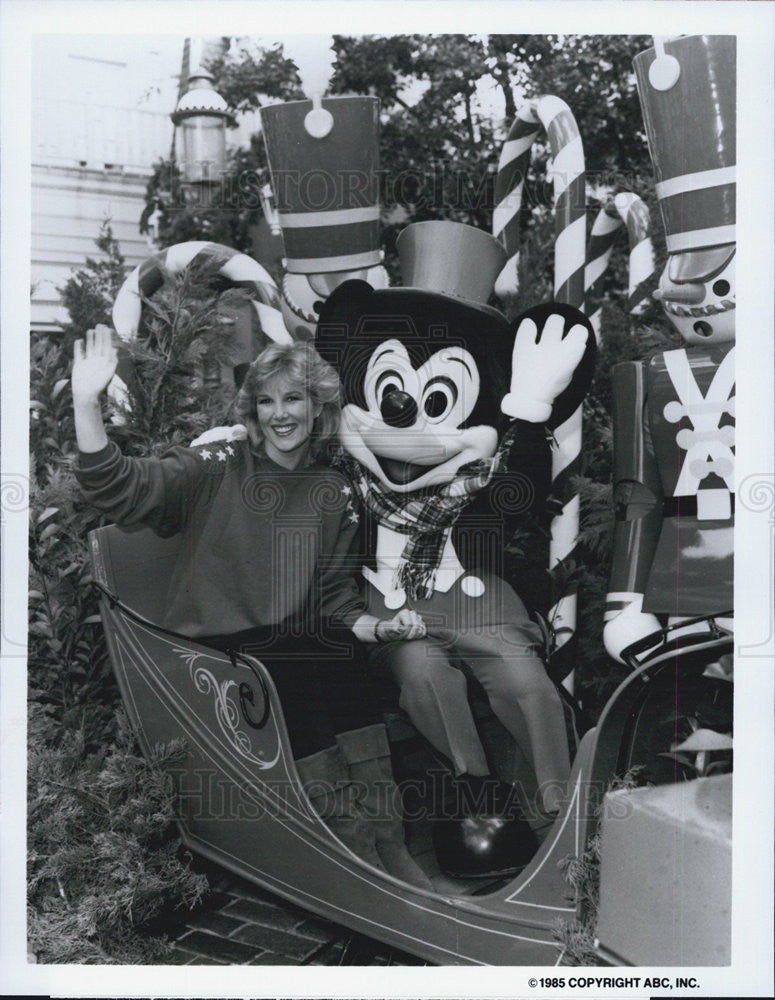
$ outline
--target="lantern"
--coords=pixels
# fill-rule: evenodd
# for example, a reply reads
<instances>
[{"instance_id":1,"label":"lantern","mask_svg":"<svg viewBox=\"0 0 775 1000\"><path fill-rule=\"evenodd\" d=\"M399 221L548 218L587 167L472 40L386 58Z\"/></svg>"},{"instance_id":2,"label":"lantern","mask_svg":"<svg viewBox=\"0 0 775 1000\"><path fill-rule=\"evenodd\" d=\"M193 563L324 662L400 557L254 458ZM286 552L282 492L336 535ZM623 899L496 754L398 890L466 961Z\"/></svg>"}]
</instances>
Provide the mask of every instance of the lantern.
<instances>
[{"instance_id":1,"label":"lantern","mask_svg":"<svg viewBox=\"0 0 775 1000\"><path fill-rule=\"evenodd\" d=\"M171 117L175 125L180 127L182 135L182 154L180 161L183 181L188 184L212 184L219 180L226 168L226 124L234 123L234 118L223 99L213 87L213 77L208 71L200 67L190 77L188 90L180 99Z\"/></svg>"}]
</instances>

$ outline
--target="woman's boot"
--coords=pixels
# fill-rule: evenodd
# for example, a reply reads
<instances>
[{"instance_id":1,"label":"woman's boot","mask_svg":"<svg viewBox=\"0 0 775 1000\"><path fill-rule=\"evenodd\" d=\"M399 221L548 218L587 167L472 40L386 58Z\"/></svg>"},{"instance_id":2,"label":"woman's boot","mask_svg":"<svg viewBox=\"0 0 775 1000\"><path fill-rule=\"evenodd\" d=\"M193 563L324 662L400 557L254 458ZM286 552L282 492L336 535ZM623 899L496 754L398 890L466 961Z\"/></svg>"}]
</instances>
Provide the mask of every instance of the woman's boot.
<instances>
[{"instance_id":1,"label":"woman's boot","mask_svg":"<svg viewBox=\"0 0 775 1000\"><path fill-rule=\"evenodd\" d=\"M360 729L338 734L336 739L348 767L350 777L356 790L358 805L373 827L377 851L387 872L414 886L433 890L433 885L408 852L405 841L401 797L393 776L389 743L384 724L375 724Z\"/></svg>"},{"instance_id":2,"label":"woman's boot","mask_svg":"<svg viewBox=\"0 0 775 1000\"><path fill-rule=\"evenodd\" d=\"M361 859L384 871L385 867L375 848L375 829L372 823L363 816L356 800L356 790L351 779L346 762L338 746L332 746L295 762L302 785L315 811L339 840Z\"/></svg>"}]
</instances>

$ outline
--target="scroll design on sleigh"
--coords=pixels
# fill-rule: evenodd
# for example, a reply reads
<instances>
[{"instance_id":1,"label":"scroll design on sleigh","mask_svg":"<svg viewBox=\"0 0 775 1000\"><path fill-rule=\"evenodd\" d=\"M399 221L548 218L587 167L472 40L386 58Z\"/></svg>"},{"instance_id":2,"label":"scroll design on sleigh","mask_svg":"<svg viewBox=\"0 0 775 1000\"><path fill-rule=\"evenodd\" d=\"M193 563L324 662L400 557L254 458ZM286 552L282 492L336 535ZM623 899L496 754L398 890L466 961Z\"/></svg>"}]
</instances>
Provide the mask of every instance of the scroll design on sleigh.
<instances>
[{"instance_id":1,"label":"scroll design on sleigh","mask_svg":"<svg viewBox=\"0 0 775 1000\"><path fill-rule=\"evenodd\" d=\"M239 699L233 696L233 689L238 692L239 688L237 681L230 679L219 681L211 671L196 662L206 655L179 647L173 647L173 651L179 655L187 664L190 678L195 688L199 693L212 696L216 720L223 735L240 757L256 766L261 770L266 770L274 766L280 758L281 748L278 740L277 751L271 759L266 759L263 750L253 751L253 744L248 734L239 727L240 720Z\"/></svg>"}]
</instances>

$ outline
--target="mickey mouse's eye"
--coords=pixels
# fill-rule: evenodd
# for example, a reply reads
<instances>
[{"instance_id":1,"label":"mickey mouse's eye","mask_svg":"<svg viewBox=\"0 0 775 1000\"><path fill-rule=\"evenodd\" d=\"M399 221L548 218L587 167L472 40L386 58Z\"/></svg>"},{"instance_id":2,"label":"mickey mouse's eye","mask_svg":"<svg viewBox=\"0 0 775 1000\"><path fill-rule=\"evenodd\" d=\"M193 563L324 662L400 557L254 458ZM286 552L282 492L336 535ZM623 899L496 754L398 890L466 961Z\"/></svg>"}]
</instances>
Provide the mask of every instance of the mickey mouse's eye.
<instances>
[{"instance_id":1,"label":"mickey mouse's eye","mask_svg":"<svg viewBox=\"0 0 775 1000\"><path fill-rule=\"evenodd\" d=\"M443 376L431 380L426 386L423 395L422 407L427 417L431 420L442 420L454 406L458 396L458 390L453 380L447 377Z\"/></svg>"},{"instance_id":2,"label":"mickey mouse's eye","mask_svg":"<svg viewBox=\"0 0 775 1000\"><path fill-rule=\"evenodd\" d=\"M392 389L397 389L404 392L404 382L401 373L393 369L387 369L381 372L375 384L375 395L378 402L380 404L386 392Z\"/></svg>"}]
</instances>

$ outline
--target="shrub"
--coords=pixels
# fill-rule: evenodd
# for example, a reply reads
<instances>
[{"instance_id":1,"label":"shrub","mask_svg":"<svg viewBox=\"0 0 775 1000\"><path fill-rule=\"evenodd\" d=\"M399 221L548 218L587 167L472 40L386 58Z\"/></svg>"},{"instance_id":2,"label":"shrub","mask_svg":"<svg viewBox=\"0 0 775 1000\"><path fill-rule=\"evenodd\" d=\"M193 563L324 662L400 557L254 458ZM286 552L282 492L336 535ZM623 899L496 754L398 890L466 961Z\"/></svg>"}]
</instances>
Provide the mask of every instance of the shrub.
<instances>
[{"instance_id":1,"label":"shrub","mask_svg":"<svg viewBox=\"0 0 775 1000\"><path fill-rule=\"evenodd\" d=\"M99 258L87 257L83 267L78 268L59 291L62 301L70 316L70 323L63 328L69 336L81 336L88 329L98 323L109 323L113 300L125 277L125 262L118 243L114 238L110 222L106 218L94 243L103 256Z\"/></svg>"},{"instance_id":2,"label":"shrub","mask_svg":"<svg viewBox=\"0 0 775 1000\"><path fill-rule=\"evenodd\" d=\"M111 718L119 699L109 669L90 572L86 542L87 532L98 524L98 518L82 501L71 468L76 449L69 378L73 340L93 324L87 316L96 316L94 322L107 320L111 300L123 278L123 263L109 227L105 224L96 243L107 254L108 262L89 259L61 290L73 320L62 331L35 334L31 346L30 570L28 671L30 700L45 708L56 725L82 727L88 743L103 739L112 728Z\"/></svg>"},{"instance_id":3,"label":"shrub","mask_svg":"<svg viewBox=\"0 0 775 1000\"><path fill-rule=\"evenodd\" d=\"M28 793L29 839L28 845L29 925L30 945L41 962L120 963L155 962L163 960L170 948L163 939L140 933L143 924L173 906L193 906L207 889L206 877L191 872L187 858L181 859L174 821L174 787L166 769L183 759L181 743L156 746L147 762L137 751L133 734L123 713L118 714L114 743L90 751L82 729L60 727L56 732L32 702L29 723L30 743Z\"/></svg>"},{"instance_id":4,"label":"shrub","mask_svg":"<svg viewBox=\"0 0 775 1000\"><path fill-rule=\"evenodd\" d=\"M592 835L588 838L579 856L567 856L559 862L564 878L573 892L573 898L578 910L578 916L570 920L558 920L555 929L555 936L563 945L563 966L595 966L604 964L594 946L599 911L600 895L601 831L599 826L602 813L602 802L595 812ZM641 782L640 768L636 766L627 771L622 777L613 779L606 791L637 787Z\"/></svg>"},{"instance_id":5,"label":"shrub","mask_svg":"<svg viewBox=\"0 0 775 1000\"><path fill-rule=\"evenodd\" d=\"M109 665L88 558L87 535L102 519L83 502L70 466L77 452L69 380L73 342L98 322L108 322L112 302L124 278L124 263L107 222L96 241L104 257L87 261L60 290L72 320L59 331L34 334L31 349L30 570L29 613L29 923L32 948L47 962L154 962L165 953L164 940L147 934L148 922L173 905L194 905L207 883L178 858L181 845L173 824L173 791L163 772L180 754L180 747L155 747L151 761L143 761L122 716L115 716L121 699ZM186 444L206 427L222 422L229 390L215 387L205 373L229 361L216 309L218 300L245 295L240 290L222 292L213 275L201 270L176 276L146 305L137 341L128 348L138 373L122 423L108 423L108 433L128 454L156 455L171 444Z\"/></svg>"}]
</instances>

